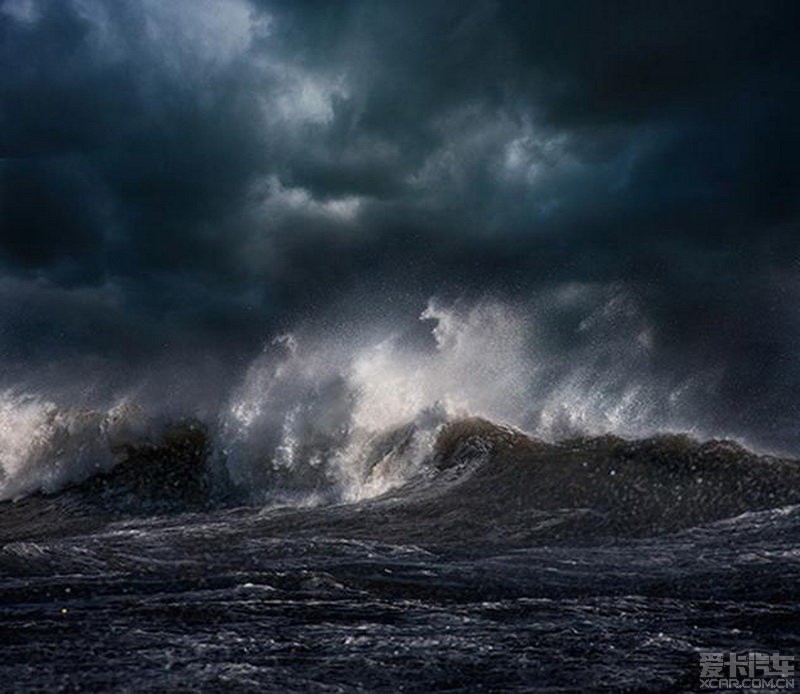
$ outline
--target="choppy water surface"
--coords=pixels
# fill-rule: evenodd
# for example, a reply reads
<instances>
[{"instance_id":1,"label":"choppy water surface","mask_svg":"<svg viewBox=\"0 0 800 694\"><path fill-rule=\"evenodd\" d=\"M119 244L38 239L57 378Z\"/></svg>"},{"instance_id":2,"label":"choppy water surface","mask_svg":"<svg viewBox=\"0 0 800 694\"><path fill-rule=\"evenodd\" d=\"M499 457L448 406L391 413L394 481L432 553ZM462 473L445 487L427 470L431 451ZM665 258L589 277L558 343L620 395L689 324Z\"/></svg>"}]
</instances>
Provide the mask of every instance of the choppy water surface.
<instances>
[{"instance_id":1,"label":"choppy water surface","mask_svg":"<svg viewBox=\"0 0 800 694\"><path fill-rule=\"evenodd\" d=\"M793 462L756 456L733 444L666 436L632 443L611 437L546 444L482 420L464 420L441 426L433 446L413 477L377 497L342 503L295 506L253 506L215 497L202 430L175 431L163 446L133 451L113 471L49 496L36 495L0 506L0 611L3 631L0 664L5 689L268 689L284 691L529 689L697 689L699 650L798 652L800 583L800 469ZM406 427L382 442L372 469L403 453L412 432Z\"/></svg>"}]
</instances>

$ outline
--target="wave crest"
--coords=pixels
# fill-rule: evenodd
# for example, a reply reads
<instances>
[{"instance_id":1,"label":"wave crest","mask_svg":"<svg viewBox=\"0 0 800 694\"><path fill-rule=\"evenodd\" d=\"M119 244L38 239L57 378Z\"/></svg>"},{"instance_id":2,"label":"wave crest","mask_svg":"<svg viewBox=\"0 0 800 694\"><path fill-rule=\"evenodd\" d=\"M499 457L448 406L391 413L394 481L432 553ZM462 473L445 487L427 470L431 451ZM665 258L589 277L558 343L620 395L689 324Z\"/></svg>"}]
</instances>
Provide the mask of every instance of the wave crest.
<instances>
[{"instance_id":1,"label":"wave crest","mask_svg":"<svg viewBox=\"0 0 800 694\"><path fill-rule=\"evenodd\" d=\"M135 406L122 402L105 411L82 408L66 408L28 394L18 394L8 391L0 395L0 500L18 498L34 492L53 492L66 485L80 481L98 472L111 468L118 460L115 450L120 446L142 440L146 437L148 422L143 412Z\"/></svg>"},{"instance_id":2,"label":"wave crest","mask_svg":"<svg viewBox=\"0 0 800 694\"><path fill-rule=\"evenodd\" d=\"M634 296L619 287L568 285L549 290L522 306L489 300L448 305L432 299L414 325L394 322L392 330L348 324L327 332L308 325L274 339L250 366L241 382L233 389L214 420L205 419L214 448L214 466L228 477L240 499L258 503L314 504L356 501L380 495L428 473L433 447L445 424L477 416L552 442L577 435L596 436L608 433L641 439L663 431L682 430L707 439L709 430L703 426L701 393L713 386L714 374L692 374L681 380L660 377L654 366L654 335ZM164 419L124 399L110 409L61 407L46 399L6 392L0 395L0 499L16 498L38 491L51 492L119 463L121 443L138 446L163 435Z\"/></svg>"}]
</instances>

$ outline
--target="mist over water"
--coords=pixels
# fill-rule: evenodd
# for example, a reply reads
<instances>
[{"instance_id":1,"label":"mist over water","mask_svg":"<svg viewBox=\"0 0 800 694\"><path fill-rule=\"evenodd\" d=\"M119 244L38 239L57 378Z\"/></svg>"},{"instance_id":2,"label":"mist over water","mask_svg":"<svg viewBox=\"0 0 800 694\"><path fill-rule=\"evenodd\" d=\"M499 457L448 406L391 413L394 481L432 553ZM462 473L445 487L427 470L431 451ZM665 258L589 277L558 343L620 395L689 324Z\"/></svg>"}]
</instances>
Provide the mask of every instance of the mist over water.
<instances>
[{"instance_id":1,"label":"mist over water","mask_svg":"<svg viewBox=\"0 0 800 694\"><path fill-rule=\"evenodd\" d=\"M698 438L731 437L746 441L750 432L720 429L716 388L723 367L677 374L661 347L658 334L635 290L619 285L565 284L543 291L526 302L495 299L445 301L432 297L418 313L334 325L310 319L268 341L242 375L223 386L218 378L208 379L208 398L198 398L193 406L164 397L148 396L146 388L132 386L104 403L92 405L65 373L60 402L44 392L26 392L24 383L3 392L0 412L1 498L15 498L37 491L51 492L113 466L122 447L157 441L167 425L187 418L198 419L209 429L216 461L242 496L255 503L314 503L355 500L377 495L410 479L419 472L443 423L477 416L548 441L610 433L636 439L662 432L683 432ZM409 432L401 454L385 460L378 453L386 437L395 436L406 426ZM73 404L63 397L64 392L77 395Z\"/></svg>"}]
</instances>

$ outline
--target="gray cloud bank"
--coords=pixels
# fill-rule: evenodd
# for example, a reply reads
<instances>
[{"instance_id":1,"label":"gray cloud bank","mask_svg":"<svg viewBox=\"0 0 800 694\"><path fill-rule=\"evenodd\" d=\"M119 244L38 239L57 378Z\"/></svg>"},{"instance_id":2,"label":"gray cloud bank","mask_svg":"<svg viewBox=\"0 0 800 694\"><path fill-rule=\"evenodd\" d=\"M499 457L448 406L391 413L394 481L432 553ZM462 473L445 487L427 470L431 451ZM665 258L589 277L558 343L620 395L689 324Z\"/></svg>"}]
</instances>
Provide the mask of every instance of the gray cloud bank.
<instances>
[{"instance_id":1,"label":"gray cloud bank","mask_svg":"<svg viewBox=\"0 0 800 694\"><path fill-rule=\"evenodd\" d=\"M5 380L45 378L63 363L88 372L97 364L151 365L180 356L213 372L237 369L273 330L359 294L387 306L415 305L432 293L507 295L517 300L561 282L620 283L637 288L655 328L656 342L666 368L725 366L719 402L763 428L793 417L800 380L796 351L800 289L798 270L798 28L800 7L796 2L266 2L239 0L62 0L4 0L0 6L0 331Z\"/></svg>"}]
</instances>

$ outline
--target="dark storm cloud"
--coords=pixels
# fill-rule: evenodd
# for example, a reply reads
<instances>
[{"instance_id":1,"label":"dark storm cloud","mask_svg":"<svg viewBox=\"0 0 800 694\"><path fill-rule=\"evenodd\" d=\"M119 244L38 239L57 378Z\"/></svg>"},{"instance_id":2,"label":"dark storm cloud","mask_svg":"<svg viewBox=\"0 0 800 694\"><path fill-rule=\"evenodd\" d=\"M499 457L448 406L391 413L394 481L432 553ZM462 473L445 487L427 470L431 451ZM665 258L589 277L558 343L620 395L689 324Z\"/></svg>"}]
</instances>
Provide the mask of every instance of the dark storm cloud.
<instances>
[{"instance_id":1,"label":"dark storm cloud","mask_svg":"<svg viewBox=\"0 0 800 694\"><path fill-rule=\"evenodd\" d=\"M787 343L777 336L791 313L787 301L774 293L775 279L796 273L799 180L797 2L320 2L4 0L0 14L1 265L7 278L2 334L13 354L149 353L169 341L256 344L272 326L360 286L386 298L439 291L531 293L538 284L575 280L628 281L644 287L666 339L711 355L723 343L738 363L782 364ZM72 328L32 349L47 322L83 326L89 314L94 329ZM90 311L74 297L94 297Z\"/></svg>"}]
</instances>

